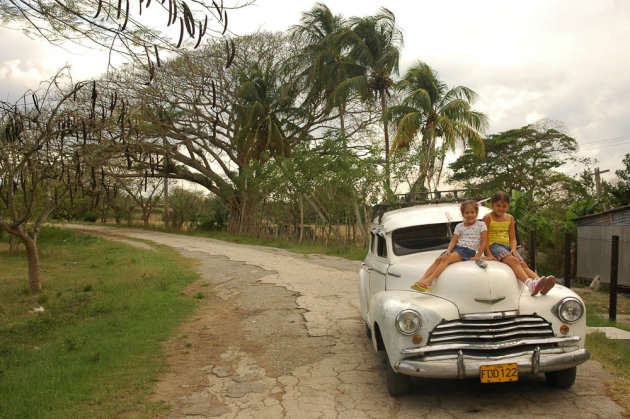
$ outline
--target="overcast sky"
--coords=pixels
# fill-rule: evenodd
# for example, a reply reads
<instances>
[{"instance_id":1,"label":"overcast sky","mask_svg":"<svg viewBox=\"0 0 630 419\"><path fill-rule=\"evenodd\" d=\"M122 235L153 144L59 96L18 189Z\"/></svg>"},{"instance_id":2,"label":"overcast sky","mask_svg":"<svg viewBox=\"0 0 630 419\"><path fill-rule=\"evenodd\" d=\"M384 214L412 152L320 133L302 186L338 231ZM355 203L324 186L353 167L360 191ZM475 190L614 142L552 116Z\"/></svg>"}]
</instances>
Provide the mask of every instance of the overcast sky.
<instances>
[{"instance_id":1,"label":"overcast sky","mask_svg":"<svg viewBox=\"0 0 630 419\"><path fill-rule=\"evenodd\" d=\"M582 156L596 158L601 170L611 169L603 178L614 179L614 170L621 168L624 155L630 151L630 0L560 0L494 1L478 0L406 1L346 0L326 3L333 12L348 17L375 14L382 5L392 10L404 35L401 74L418 60L424 61L434 68L449 86L463 85L471 88L480 95L476 107L490 117L490 133L496 133L547 118L564 122L570 135L579 141ZM0 28L0 100L12 99L26 89L36 87L39 81L51 77L60 66L70 62L76 80L98 75L106 69L107 54L73 46L62 49L25 37L22 33ZM229 28L238 35L258 30L284 30L299 22L301 12L309 10L316 2L307 0L257 0L254 5L229 13Z\"/></svg>"}]
</instances>

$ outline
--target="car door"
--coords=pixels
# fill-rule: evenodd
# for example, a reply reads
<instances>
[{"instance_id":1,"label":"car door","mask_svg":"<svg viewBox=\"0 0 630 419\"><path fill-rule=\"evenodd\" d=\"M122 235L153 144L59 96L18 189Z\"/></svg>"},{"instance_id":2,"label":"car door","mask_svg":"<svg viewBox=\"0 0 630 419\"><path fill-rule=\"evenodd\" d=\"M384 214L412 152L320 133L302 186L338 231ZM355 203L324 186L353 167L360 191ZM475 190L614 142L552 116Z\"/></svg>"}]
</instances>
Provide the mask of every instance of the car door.
<instances>
[{"instance_id":1,"label":"car door","mask_svg":"<svg viewBox=\"0 0 630 419\"><path fill-rule=\"evenodd\" d=\"M376 230L374 236L374 245L369 264L369 284L370 294L368 302L377 293L385 290L387 272L389 265L387 242L385 233L381 230Z\"/></svg>"}]
</instances>

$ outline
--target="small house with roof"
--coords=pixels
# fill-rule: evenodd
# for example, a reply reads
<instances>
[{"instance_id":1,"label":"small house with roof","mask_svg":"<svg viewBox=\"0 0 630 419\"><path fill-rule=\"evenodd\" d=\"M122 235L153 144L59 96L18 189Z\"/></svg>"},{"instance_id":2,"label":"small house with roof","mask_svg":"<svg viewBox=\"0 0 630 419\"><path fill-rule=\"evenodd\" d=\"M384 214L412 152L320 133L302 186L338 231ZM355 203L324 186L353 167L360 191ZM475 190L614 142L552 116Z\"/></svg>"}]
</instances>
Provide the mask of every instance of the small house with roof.
<instances>
[{"instance_id":1,"label":"small house with roof","mask_svg":"<svg viewBox=\"0 0 630 419\"><path fill-rule=\"evenodd\" d=\"M601 283L610 283L611 258L612 236L619 236L618 271L618 285L630 289L630 205L594 214L578 217L572 220L577 228L577 267L576 278L590 280L599 274Z\"/></svg>"}]
</instances>

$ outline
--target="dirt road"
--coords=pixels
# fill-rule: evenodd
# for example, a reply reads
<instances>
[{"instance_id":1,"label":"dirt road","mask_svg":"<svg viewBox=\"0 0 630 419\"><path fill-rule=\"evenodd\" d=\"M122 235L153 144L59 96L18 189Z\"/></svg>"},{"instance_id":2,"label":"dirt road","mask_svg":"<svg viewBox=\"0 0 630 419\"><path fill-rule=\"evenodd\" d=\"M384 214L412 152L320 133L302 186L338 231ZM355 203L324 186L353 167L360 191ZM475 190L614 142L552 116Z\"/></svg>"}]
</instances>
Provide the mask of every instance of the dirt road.
<instances>
[{"instance_id":1,"label":"dirt road","mask_svg":"<svg viewBox=\"0 0 630 419\"><path fill-rule=\"evenodd\" d=\"M612 378L596 361L589 361L580 367L576 384L569 391L546 387L543 376L523 379L515 383L483 385L474 380L414 380L414 392L407 397L391 398L386 391L384 357L372 350L359 313L356 282L360 262L316 255L303 256L277 249L234 244L208 239L137 230L125 230L94 226L68 226L102 234L142 239L174 247L184 255L198 260L202 279L188 288L189 295L205 295L195 316L180 328L177 334L167 345L169 372L156 384L154 397L173 406L165 418L398 418L479 416L484 418L523 417L620 417L624 411L605 395L605 381Z\"/></svg>"}]
</instances>

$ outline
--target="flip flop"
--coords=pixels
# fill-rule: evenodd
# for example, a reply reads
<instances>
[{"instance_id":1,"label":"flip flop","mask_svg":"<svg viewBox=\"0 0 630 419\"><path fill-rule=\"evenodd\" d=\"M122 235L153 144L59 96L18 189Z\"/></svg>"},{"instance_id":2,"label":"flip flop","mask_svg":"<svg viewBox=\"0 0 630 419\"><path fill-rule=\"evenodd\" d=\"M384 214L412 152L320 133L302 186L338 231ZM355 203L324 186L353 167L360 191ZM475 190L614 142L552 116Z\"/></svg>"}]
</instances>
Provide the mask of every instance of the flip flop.
<instances>
[{"instance_id":1,"label":"flip flop","mask_svg":"<svg viewBox=\"0 0 630 419\"><path fill-rule=\"evenodd\" d=\"M556 284L555 277L550 275L550 276L543 277L541 280L542 285L542 289L540 291L541 295L546 295L555 285Z\"/></svg>"},{"instance_id":2,"label":"flip flop","mask_svg":"<svg viewBox=\"0 0 630 419\"><path fill-rule=\"evenodd\" d=\"M531 291L530 295L532 296L536 296L537 294L543 290L545 283L542 278L540 278L532 281L536 281L535 282L532 288L528 286L530 291Z\"/></svg>"},{"instance_id":3,"label":"flip flop","mask_svg":"<svg viewBox=\"0 0 630 419\"><path fill-rule=\"evenodd\" d=\"M410 288L413 290L421 292L432 291L432 289L428 286L426 284L418 283L414 283Z\"/></svg>"}]
</instances>

